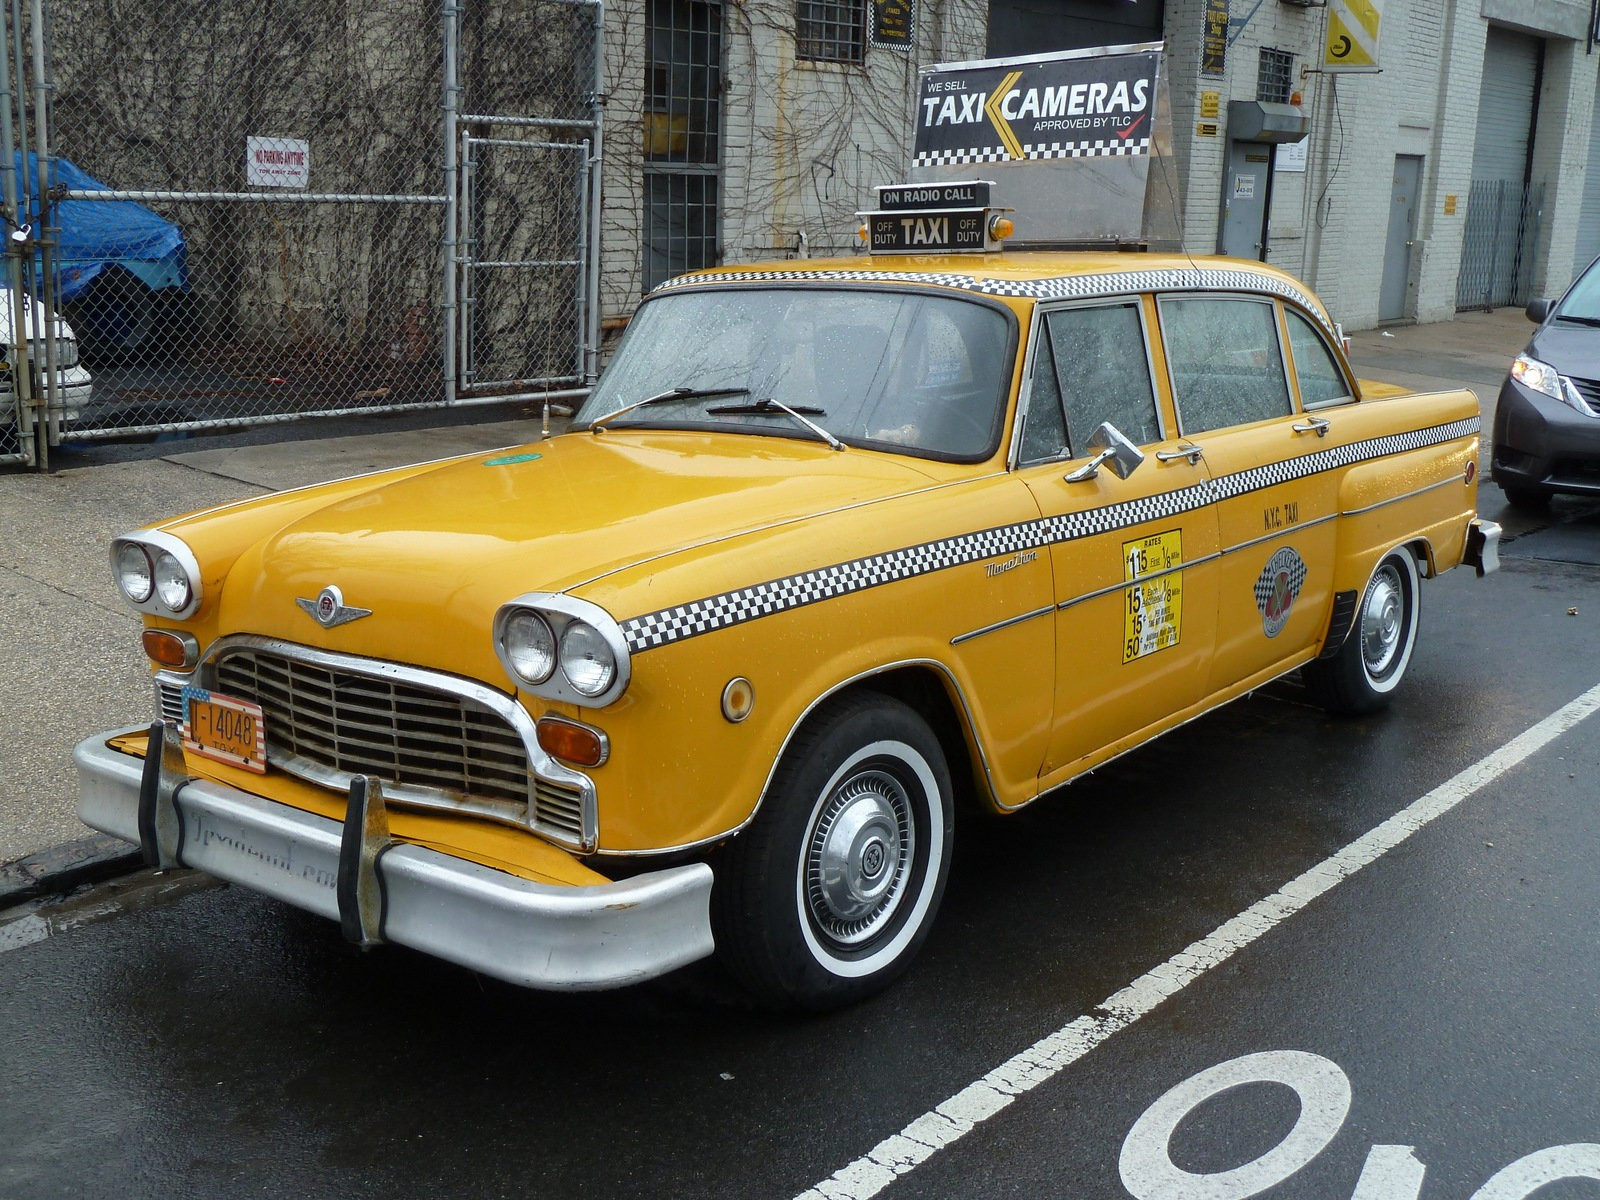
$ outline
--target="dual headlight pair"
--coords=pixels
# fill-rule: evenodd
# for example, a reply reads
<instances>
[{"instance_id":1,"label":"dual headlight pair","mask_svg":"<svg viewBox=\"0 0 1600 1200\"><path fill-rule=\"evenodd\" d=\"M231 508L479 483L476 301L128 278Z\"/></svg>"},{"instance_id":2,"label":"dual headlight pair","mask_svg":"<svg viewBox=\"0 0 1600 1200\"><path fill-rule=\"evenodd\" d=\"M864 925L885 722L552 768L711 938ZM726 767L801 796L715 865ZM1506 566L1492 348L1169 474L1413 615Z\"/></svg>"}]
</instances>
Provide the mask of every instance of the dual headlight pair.
<instances>
[{"instance_id":1,"label":"dual headlight pair","mask_svg":"<svg viewBox=\"0 0 1600 1200\"><path fill-rule=\"evenodd\" d=\"M630 677L630 655L620 628L610 615L596 605L561 594L528 593L501 607L494 621L494 644L502 665L518 684L539 695L589 706L603 706L618 698L626 688Z\"/></svg>"},{"instance_id":2,"label":"dual headlight pair","mask_svg":"<svg viewBox=\"0 0 1600 1200\"><path fill-rule=\"evenodd\" d=\"M139 611L179 619L187 618L198 608L200 597L200 574L198 564L189 548L177 538L155 531L147 531L135 538L117 538L111 545L111 564L117 584L124 597Z\"/></svg>"}]
</instances>

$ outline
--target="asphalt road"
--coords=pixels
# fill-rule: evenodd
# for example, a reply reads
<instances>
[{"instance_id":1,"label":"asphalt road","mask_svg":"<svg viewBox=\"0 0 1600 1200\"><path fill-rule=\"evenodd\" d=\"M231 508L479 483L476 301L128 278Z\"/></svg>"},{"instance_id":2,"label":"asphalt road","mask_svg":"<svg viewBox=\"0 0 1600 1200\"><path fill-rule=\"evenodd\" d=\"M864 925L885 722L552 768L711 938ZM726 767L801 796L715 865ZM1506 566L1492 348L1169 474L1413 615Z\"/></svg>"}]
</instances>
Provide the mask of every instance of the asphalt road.
<instances>
[{"instance_id":1,"label":"asphalt road","mask_svg":"<svg viewBox=\"0 0 1600 1200\"><path fill-rule=\"evenodd\" d=\"M820 1019L777 1018L739 1006L706 969L620 992L570 998L522 992L403 951L354 952L330 924L192 875L139 876L0 929L0 1060L0 1197L337 1196L994 1196L1510 1200L1563 1173L1589 1173L1537 1192L1538 1200L1600 1196L1600 872L1594 783L1600 755L1600 507L1563 503L1507 546L1504 570L1482 581L1461 570L1425 585L1421 638L1404 691L1384 715L1338 720L1301 704L1283 684L1195 722L1012 818L963 820L949 892L932 938L910 974L881 998Z\"/></svg>"}]
</instances>

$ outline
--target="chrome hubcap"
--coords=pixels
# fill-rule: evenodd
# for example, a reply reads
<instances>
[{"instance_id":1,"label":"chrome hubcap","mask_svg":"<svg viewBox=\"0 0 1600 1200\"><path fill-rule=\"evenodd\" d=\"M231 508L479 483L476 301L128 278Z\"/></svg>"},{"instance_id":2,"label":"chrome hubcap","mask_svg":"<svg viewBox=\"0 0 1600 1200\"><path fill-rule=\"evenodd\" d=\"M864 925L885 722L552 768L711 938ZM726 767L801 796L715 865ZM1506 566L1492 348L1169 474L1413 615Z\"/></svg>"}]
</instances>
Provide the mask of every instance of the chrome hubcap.
<instances>
[{"instance_id":1,"label":"chrome hubcap","mask_svg":"<svg viewBox=\"0 0 1600 1200\"><path fill-rule=\"evenodd\" d=\"M894 776L876 769L851 776L822 803L807 845L805 865L805 892L812 919L834 941L848 945L866 941L892 916L903 894L902 884L914 850L909 798L903 785Z\"/></svg>"},{"instance_id":2,"label":"chrome hubcap","mask_svg":"<svg viewBox=\"0 0 1600 1200\"><path fill-rule=\"evenodd\" d=\"M1385 565L1372 580L1363 603L1361 630L1363 658L1369 675L1380 678L1392 664L1399 650L1404 620L1404 594L1398 571L1391 565Z\"/></svg>"}]
</instances>

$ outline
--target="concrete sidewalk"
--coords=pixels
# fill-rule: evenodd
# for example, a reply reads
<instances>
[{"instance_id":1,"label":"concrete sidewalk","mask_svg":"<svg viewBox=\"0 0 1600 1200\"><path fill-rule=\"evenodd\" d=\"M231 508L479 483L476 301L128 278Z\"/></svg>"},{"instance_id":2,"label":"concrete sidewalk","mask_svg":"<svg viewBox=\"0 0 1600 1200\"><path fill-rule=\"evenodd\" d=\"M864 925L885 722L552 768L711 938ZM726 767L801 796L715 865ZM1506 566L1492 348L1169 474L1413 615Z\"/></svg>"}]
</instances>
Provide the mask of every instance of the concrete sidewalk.
<instances>
[{"instance_id":1,"label":"concrete sidewalk","mask_svg":"<svg viewBox=\"0 0 1600 1200\"><path fill-rule=\"evenodd\" d=\"M540 420L530 419L336 437L319 436L318 426L284 429L295 440L194 450L150 448L150 457L88 465L61 465L72 456L58 455L55 474L0 473L0 523L8 533L0 550L0 600L9 616L0 689L0 904L99 868L129 850L124 844L95 836L75 816L77 780L69 755L78 739L100 730L152 720L154 698L139 644L140 621L120 598L111 579L106 550L111 537L173 514L382 468L519 444L540 438ZM1534 329L1518 309L1463 315L1451 322L1353 333L1353 362L1361 376L1422 389L1472 386L1488 414L1509 362ZM1486 483L1483 507L1499 509L1499 498Z\"/></svg>"}]
</instances>

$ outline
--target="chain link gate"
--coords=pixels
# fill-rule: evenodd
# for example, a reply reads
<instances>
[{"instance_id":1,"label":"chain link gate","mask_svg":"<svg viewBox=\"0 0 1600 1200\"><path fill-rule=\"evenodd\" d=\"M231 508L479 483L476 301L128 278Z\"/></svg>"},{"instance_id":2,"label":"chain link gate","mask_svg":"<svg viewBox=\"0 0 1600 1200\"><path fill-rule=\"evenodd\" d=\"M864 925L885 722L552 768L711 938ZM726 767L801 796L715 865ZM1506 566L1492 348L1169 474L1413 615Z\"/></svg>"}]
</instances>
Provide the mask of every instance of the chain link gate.
<instances>
[{"instance_id":1,"label":"chain link gate","mask_svg":"<svg viewBox=\"0 0 1600 1200\"><path fill-rule=\"evenodd\" d=\"M50 397L0 421L0 456L26 460L63 441L225 428L355 412L391 412L579 392L594 378L599 340L597 240L602 9L596 0L107 0L99 4L12 0L2 49L27 79L0 73L9 141L0 157L10 228L30 231L12 258L15 292L40 301L37 383ZM82 358L72 378L64 366L76 347Z\"/></svg>"}]
</instances>

